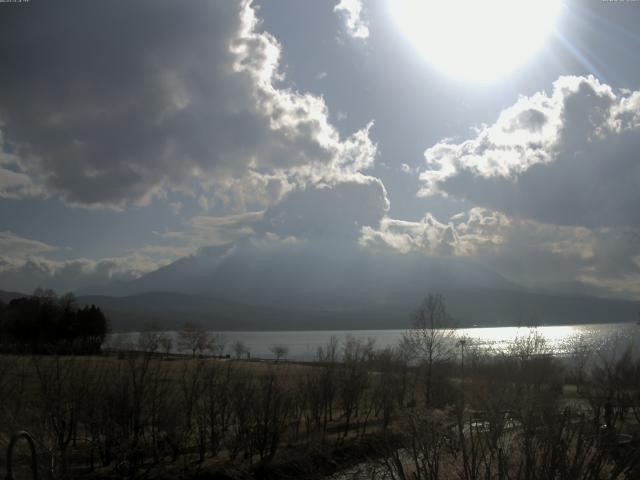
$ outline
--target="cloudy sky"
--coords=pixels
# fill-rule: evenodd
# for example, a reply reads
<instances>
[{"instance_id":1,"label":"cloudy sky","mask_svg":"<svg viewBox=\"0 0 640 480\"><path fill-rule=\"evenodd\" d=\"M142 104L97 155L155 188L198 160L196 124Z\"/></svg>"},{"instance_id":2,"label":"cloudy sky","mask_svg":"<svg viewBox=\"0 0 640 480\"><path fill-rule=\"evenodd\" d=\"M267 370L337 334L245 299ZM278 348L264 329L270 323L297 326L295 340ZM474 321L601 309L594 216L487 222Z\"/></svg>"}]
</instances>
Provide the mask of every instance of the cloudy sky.
<instances>
[{"instance_id":1,"label":"cloudy sky","mask_svg":"<svg viewBox=\"0 0 640 480\"><path fill-rule=\"evenodd\" d=\"M336 248L406 253L467 260L490 268L515 283L532 288L640 299L640 2L604 2L597 0L543 0L516 2L430 2L421 8L409 0L254 0L141 0L122 2L32 0L24 4L0 3L0 289L29 291L39 285L68 290L135 278L207 246L228 244L248 238L258 242L329 244Z\"/></svg>"}]
</instances>

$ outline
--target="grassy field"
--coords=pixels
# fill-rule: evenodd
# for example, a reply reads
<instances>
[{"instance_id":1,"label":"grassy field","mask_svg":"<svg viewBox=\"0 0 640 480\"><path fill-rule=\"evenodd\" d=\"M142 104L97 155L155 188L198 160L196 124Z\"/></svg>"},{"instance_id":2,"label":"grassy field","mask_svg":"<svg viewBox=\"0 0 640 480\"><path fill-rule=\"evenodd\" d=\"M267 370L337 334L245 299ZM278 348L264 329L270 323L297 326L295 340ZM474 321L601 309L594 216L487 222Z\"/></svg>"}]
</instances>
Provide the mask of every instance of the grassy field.
<instances>
[{"instance_id":1,"label":"grassy field","mask_svg":"<svg viewBox=\"0 0 640 480\"><path fill-rule=\"evenodd\" d=\"M464 366L449 358L432 363L403 357L398 351L378 351L359 343L337 356L306 363L179 357L139 352L90 357L0 356L1 423L0 447L6 447L12 431L28 430L36 440L40 473L54 477L135 478L194 478L205 473L226 478L323 478L356 465L365 465L370 478L634 478L638 471L638 417L640 413L640 363L632 352L587 366L570 368L551 355L533 352L489 357L470 350ZM28 462L21 445L15 464L25 466Z\"/></svg>"}]
</instances>

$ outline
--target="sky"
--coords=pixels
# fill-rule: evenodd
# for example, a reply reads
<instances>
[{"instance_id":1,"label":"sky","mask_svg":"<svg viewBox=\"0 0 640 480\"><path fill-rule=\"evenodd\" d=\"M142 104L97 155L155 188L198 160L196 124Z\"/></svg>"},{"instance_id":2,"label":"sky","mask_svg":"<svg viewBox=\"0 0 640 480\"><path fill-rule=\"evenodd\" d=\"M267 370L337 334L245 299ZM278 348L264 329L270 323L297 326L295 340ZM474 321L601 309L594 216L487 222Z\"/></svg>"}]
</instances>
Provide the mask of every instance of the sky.
<instances>
[{"instance_id":1,"label":"sky","mask_svg":"<svg viewBox=\"0 0 640 480\"><path fill-rule=\"evenodd\" d=\"M492 0L464 3L433 2L422 10L407 0L300 0L260 1L236 0L101 2L75 0L35 1L0 4L0 289L30 291L39 285L65 291L134 279L206 247L249 241L265 243L323 245L328 255L335 249L422 255L480 264L522 287L640 300L640 2L608 2L592 0L554 0L516 3Z\"/></svg>"}]
</instances>

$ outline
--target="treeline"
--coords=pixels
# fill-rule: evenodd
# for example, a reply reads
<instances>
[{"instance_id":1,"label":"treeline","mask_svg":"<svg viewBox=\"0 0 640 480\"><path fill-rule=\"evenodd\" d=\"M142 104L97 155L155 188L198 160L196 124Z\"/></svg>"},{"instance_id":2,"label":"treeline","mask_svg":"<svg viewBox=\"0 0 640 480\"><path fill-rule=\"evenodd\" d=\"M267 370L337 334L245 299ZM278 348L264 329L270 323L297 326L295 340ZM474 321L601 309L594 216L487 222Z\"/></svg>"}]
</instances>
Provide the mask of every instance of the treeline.
<instances>
[{"instance_id":1,"label":"treeline","mask_svg":"<svg viewBox=\"0 0 640 480\"><path fill-rule=\"evenodd\" d=\"M35 353L65 353L88 354L98 353L108 331L108 322L102 311L94 305L81 307L77 305L75 297L69 293L58 297L53 291L37 289L32 296L14 299L7 304L0 302L0 348L6 352Z\"/></svg>"}]
</instances>

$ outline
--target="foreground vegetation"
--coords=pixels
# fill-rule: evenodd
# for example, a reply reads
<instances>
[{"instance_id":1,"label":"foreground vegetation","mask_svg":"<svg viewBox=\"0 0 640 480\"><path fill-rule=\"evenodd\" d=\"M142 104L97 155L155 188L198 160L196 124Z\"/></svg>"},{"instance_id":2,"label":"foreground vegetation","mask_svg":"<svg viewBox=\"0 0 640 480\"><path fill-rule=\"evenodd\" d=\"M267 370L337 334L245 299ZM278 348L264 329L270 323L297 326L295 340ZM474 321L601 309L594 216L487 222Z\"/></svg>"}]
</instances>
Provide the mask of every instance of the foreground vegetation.
<instances>
[{"instance_id":1,"label":"foreground vegetation","mask_svg":"<svg viewBox=\"0 0 640 480\"><path fill-rule=\"evenodd\" d=\"M600 357L592 368L566 368L553 356L535 353L541 342L525 339L511 355L483 356L468 348L463 372L459 361L438 360L428 372L425 364L413 365L397 351L376 351L371 345L351 339L341 346L333 342L320 352L317 363L307 365L198 358L178 358L149 353L134 353L113 357L5 356L0 358L0 389L2 396L2 441L6 444L10 431L27 428L37 440L42 473L60 478L86 475L119 477L189 475L204 471L225 472L232 477L254 476L277 479L285 471L299 478L319 473L317 462L338 468L361 462L378 478L417 479L446 478L638 478L637 432L640 413L640 364L630 351L614 362ZM431 391L425 391L426 375L431 375Z\"/></svg>"},{"instance_id":2,"label":"foreground vegetation","mask_svg":"<svg viewBox=\"0 0 640 480\"><path fill-rule=\"evenodd\" d=\"M346 478L390 479L559 479L640 478L640 359L632 348L619 352L597 353L577 344L571 360L555 358L535 331L500 353L481 351L442 325L447 316L442 297L429 296L416 315L415 326L396 349L377 350L374 343L349 338L341 344L334 340L318 350L316 361L307 364L278 361L266 362L204 357L196 347L186 356L168 355L162 345L163 335L143 334L144 351L97 356L0 356L0 440L5 447L12 431L27 429L37 441L41 478L204 478L284 478L326 478L340 472ZM203 337L193 330L186 338ZM27 465L25 456L17 460Z\"/></svg>"}]
</instances>

